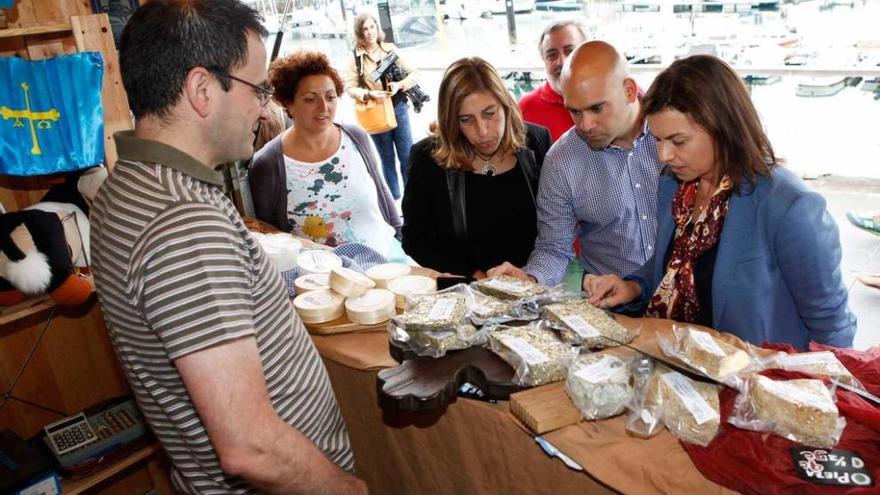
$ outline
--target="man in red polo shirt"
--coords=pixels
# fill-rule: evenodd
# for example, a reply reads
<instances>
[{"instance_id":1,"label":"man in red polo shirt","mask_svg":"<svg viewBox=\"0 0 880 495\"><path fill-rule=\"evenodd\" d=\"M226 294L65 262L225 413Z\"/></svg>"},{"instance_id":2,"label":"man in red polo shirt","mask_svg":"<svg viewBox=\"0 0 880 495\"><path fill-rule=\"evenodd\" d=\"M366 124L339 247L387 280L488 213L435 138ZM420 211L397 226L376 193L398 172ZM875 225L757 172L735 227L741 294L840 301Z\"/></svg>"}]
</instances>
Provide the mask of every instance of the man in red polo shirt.
<instances>
[{"instance_id":1,"label":"man in red polo shirt","mask_svg":"<svg viewBox=\"0 0 880 495\"><path fill-rule=\"evenodd\" d=\"M522 113L523 120L546 127L554 142L573 125L572 117L564 105L559 80L563 65L570 53L578 46L588 40L585 31L581 24L573 20L566 20L552 23L544 29L539 40L539 48L548 79L542 86L523 96L518 103Z\"/></svg>"}]
</instances>

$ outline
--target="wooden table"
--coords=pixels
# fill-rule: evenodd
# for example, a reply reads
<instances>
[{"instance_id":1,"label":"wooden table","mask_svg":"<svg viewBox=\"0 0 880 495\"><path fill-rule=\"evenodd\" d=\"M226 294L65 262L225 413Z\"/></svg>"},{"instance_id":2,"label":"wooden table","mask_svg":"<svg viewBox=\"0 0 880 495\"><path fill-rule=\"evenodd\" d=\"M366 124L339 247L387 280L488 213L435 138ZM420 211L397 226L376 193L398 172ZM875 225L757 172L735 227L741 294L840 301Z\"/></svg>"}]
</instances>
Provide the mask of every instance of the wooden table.
<instances>
[{"instance_id":1,"label":"wooden table","mask_svg":"<svg viewBox=\"0 0 880 495\"><path fill-rule=\"evenodd\" d=\"M728 490L707 480L698 472L677 440L665 431L648 440L632 438L625 434L623 417L597 422L583 422L546 434L545 438L586 468L586 473L568 469L561 461L547 456L535 442L533 436L512 419L506 401L495 404L460 398L450 405L442 416L384 417L378 404L376 371L397 364L388 353L387 332L374 330L360 333L312 337L327 366L352 441L359 475L368 483L371 493L505 494L570 493L699 493L703 495L730 494ZM641 327L644 336L657 327L671 327L671 322L660 320L627 320L626 324Z\"/></svg>"}]
</instances>

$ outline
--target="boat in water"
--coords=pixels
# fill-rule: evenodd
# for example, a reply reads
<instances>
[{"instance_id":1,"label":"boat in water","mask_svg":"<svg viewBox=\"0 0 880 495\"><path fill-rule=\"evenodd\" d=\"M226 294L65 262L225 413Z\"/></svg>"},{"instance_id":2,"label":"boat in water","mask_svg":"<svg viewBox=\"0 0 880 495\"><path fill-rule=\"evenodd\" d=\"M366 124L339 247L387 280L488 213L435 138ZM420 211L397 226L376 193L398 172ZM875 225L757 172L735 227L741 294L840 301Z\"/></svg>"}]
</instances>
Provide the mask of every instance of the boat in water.
<instances>
[{"instance_id":1,"label":"boat in water","mask_svg":"<svg viewBox=\"0 0 880 495\"><path fill-rule=\"evenodd\" d=\"M797 87L797 95L804 97L827 97L836 95L846 87L846 78L842 76L828 76L824 77L814 77L804 78L799 81Z\"/></svg>"}]
</instances>

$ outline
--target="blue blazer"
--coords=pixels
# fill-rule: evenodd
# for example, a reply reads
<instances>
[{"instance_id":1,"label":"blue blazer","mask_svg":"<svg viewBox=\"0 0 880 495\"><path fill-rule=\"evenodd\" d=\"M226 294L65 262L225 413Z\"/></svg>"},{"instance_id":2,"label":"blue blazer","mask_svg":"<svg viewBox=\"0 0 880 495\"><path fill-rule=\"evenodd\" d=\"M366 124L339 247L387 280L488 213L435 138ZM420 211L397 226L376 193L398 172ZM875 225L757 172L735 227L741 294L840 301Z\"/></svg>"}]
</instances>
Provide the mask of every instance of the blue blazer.
<instances>
[{"instance_id":1,"label":"blue blazer","mask_svg":"<svg viewBox=\"0 0 880 495\"><path fill-rule=\"evenodd\" d=\"M743 182L740 193L732 195L719 242L712 282L713 327L758 345L766 341L773 343L787 343L804 350L810 341L841 347L851 347L856 328L856 318L847 307L848 295L841 276L841 250L838 228L828 212L823 196L808 189L802 180L785 168L775 166L770 177L759 177L755 185ZM655 255L642 268L630 277L641 285L642 294L638 302L644 308L665 274L665 263L675 228L671 205L679 183L668 170L661 177L658 186L658 226Z\"/></svg>"}]
</instances>

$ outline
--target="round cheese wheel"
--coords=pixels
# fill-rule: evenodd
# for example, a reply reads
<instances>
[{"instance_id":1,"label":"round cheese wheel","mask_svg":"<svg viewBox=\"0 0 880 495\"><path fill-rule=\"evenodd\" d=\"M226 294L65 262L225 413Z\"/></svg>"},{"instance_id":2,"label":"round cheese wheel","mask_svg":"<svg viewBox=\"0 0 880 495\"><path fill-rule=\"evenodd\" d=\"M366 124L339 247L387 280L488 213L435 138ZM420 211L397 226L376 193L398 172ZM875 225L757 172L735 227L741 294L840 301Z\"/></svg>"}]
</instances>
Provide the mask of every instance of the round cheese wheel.
<instances>
[{"instance_id":1,"label":"round cheese wheel","mask_svg":"<svg viewBox=\"0 0 880 495\"><path fill-rule=\"evenodd\" d=\"M296 268L297 264L297 258L302 247L302 242L289 234L283 233L266 234L254 233L254 236L260 244L264 251L272 262L280 272L285 272Z\"/></svg>"},{"instance_id":2,"label":"round cheese wheel","mask_svg":"<svg viewBox=\"0 0 880 495\"><path fill-rule=\"evenodd\" d=\"M317 273L315 274L303 275L296 278L294 282L295 291L297 295L316 290L325 289L329 289L330 286L329 281L329 274L323 273Z\"/></svg>"},{"instance_id":3,"label":"round cheese wheel","mask_svg":"<svg viewBox=\"0 0 880 495\"><path fill-rule=\"evenodd\" d=\"M376 288L387 288L387 283L392 280L409 274L411 270L410 266L400 263L387 263L371 267L366 273L376 284Z\"/></svg>"},{"instance_id":4,"label":"round cheese wheel","mask_svg":"<svg viewBox=\"0 0 880 495\"><path fill-rule=\"evenodd\" d=\"M363 294L357 297L350 297L345 302L345 307L347 315L352 322L363 325L374 325L388 320L396 315L395 306L395 295L386 289L370 289Z\"/></svg>"},{"instance_id":5,"label":"round cheese wheel","mask_svg":"<svg viewBox=\"0 0 880 495\"><path fill-rule=\"evenodd\" d=\"M395 294L397 308L405 309L405 297L418 295L429 294L437 291L437 287L436 280L427 276L415 275L408 275L393 280L388 283L388 290Z\"/></svg>"},{"instance_id":6,"label":"round cheese wheel","mask_svg":"<svg viewBox=\"0 0 880 495\"><path fill-rule=\"evenodd\" d=\"M321 250L311 250L303 252L298 255L296 260L299 268L299 275L306 275L316 273L329 273L333 268L342 267L342 262L341 258L333 253Z\"/></svg>"},{"instance_id":7,"label":"round cheese wheel","mask_svg":"<svg viewBox=\"0 0 880 495\"><path fill-rule=\"evenodd\" d=\"M328 322L341 317L345 312L343 296L328 289L320 289L296 296L293 301L294 307L303 322L311 324Z\"/></svg>"},{"instance_id":8,"label":"round cheese wheel","mask_svg":"<svg viewBox=\"0 0 880 495\"><path fill-rule=\"evenodd\" d=\"M375 283L370 278L365 275L350 269L342 267L332 268L329 277L330 288L338 293L348 297L356 297L375 287Z\"/></svg>"}]
</instances>

